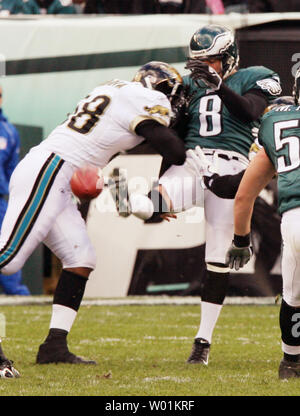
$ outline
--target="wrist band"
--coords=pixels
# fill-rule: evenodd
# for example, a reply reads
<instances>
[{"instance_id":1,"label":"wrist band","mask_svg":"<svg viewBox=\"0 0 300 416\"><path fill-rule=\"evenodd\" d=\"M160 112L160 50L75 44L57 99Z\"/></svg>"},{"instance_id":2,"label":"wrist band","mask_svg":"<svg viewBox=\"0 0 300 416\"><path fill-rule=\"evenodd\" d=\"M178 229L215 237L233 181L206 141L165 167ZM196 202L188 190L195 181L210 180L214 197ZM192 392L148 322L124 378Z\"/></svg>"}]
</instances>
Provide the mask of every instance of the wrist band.
<instances>
[{"instance_id":1,"label":"wrist band","mask_svg":"<svg viewBox=\"0 0 300 416\"><path fill-rule=\"evenodd\" d=\"M250 233L244 236L241 236L234 234L234 239L233 241L236 247L246 247L250 245Z\"/></svg>"}]
</instances>

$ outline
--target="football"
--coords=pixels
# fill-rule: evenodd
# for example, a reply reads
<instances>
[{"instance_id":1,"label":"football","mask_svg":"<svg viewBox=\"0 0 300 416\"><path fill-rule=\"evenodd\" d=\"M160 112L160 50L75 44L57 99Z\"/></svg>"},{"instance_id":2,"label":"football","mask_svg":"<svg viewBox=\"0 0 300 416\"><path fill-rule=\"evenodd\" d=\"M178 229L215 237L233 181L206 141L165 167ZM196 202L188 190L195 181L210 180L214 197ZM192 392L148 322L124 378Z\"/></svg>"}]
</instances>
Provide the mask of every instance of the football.
<instances>
[{"instance_id":1,"label":"football","mask_svg":"<svg viewBox=\"0 0 300 416\"><path fill-rule=\"evenodd\" d=\"M70 183L71 189L74 195L80 199L89 200L95 198L100 195L103 189L104 185L104 180L103 175L100 169L96 167L92 166L86 166L82 168L75 171L71 179Z\"/></svg>"}]
</instances>

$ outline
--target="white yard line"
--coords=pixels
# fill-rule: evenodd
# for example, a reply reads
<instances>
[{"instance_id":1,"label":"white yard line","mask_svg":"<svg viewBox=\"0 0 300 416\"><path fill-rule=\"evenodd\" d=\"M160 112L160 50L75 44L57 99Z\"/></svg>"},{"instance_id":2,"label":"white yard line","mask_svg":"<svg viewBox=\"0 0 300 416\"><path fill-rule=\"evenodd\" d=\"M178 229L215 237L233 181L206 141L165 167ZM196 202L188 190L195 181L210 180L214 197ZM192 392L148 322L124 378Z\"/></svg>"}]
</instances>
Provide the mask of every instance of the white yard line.
<instances>
[{"instance_id":1,"label":"white yard line","mask_svg":"<svg viewBox=\"0 0 300 416\"><path fill-rule=\"evenodd\" d=\"M83 299L81 306L109 306L132 305L199 305L201 300L198 296L193 297L185 296L181 297L167 296L146 296L142 297L136 296L138 297L112 298ZM52 304L53 296L12 296L0 295L0 306L29 305L35 305ZM226 297L224 304L239 305L270 305L275 304L275 297L248 297Z\"/></svg>"}]
</instances>

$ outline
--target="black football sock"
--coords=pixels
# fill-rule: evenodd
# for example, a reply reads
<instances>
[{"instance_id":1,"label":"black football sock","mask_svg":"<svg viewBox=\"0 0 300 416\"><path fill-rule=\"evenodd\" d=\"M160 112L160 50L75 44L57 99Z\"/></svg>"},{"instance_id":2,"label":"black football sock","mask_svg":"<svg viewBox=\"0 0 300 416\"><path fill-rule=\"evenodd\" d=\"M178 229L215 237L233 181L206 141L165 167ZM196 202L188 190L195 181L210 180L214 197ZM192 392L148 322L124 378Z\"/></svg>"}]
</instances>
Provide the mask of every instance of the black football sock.
<instances>
[{"instance_id":1,"label":"black football sock","mask_svg":"<svg viewBox=\"0 0 300 416\"><path fill-rule=\"evenodd\" d=\"M64 270L62 270L60 278L56 288L53 300L53 304L57 304L65 306L70 308L74 310L74 311L78 311L84 294L86 284L88 279L82 276L75 273Z\"/></svg>"},{"instance_id":2,"label":"black football sock","mask_svg":"<svg viewBox=\"0 0 300 416\"><path fill-rule=\"evenodd\" d=\"M293 355L285 353L284 354L284 360L291 362L300 362L300 354Z\"/></svg>"},{"instance_id":3,"label":"black football sock","mask_svg":"<svg viewBox=\"0 0 300 416\"><path fill-rule=\"evenodd\" d=\"M215 304L222 305L224 301L227 291L229 284L229 273L227 272L223 273L215 272L207 270L202 291L201 296L202 301Z\"/></svg>"},{"instance_id":4,"label":"black football sock","mask_svg":"<svg viewBox=\"0 0 300 416\"><path fill-rule=\"evenodd\" d=\"M300 307L293 307L289 305L282 299L280 310L279 320L281 332L281 336L283 343L289 346L293 346L300 347L300 336L299 319L298 317L300 313ZM287 354L286 356L289 361L291 361L289 356L293 356L293 354Z\"/></svg>"}]
</instances>

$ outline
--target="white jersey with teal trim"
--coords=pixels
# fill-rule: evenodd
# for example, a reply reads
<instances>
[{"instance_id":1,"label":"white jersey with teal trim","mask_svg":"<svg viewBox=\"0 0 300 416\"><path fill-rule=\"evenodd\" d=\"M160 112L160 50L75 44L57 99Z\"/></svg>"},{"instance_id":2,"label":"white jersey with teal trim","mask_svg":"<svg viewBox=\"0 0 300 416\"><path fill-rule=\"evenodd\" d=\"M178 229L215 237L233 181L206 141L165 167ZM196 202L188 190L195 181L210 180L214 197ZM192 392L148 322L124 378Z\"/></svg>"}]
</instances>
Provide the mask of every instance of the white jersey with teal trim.
<instances>
[{"instance_id":1,"label":"white jersey with teal trim","mask_svg":"<svg viewBox=\"0 0 300 416\"><path fill-rule=\"evenodd\" d=\"M134 147L145 139L135 134L135 127L144 120L155 120L168 127L170 121L171 109L169 101L163 93L144 88L140 83L115 80L96 88L85 98L79 102L75 111L42 142L30 150L17 166L12 175L10 183L8 208L2 224L0 239L0 268L2 274L11 274L21 269L28 258L41 241L61 260L63 270L81 267L93 270L96 264L96 256L87 232L86 225L72 197L70 182L75 169L86 164L91 164L103 168L115 154Z\"/></svg>"},{"instance_id":2,"label":"white jersey with teal trim","mask_svg":"<svg viewBox=\"0 0 300 416\"><path fill-rule=\"evenodd\" d=\"M86 97L79 102L74 112L70 114L65 122L56 128L52 132L39 146L57 154L65 160L77 167L81 167L86 164L92 164L98 167L103 168L115 154L131 149L142 142L144 138L135 134L135 128L141 121L149 119L155 120L164 126L169 126L171 113L170 102L163 93L145 88L140 83L117 80L113 80L96 88Z\"/></svg>"}]
</instances>

